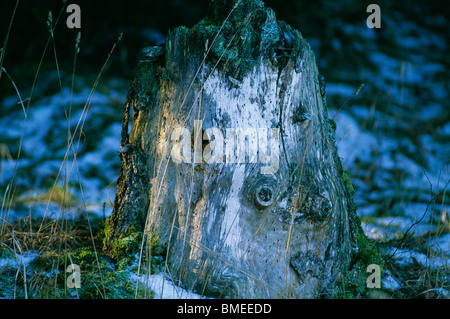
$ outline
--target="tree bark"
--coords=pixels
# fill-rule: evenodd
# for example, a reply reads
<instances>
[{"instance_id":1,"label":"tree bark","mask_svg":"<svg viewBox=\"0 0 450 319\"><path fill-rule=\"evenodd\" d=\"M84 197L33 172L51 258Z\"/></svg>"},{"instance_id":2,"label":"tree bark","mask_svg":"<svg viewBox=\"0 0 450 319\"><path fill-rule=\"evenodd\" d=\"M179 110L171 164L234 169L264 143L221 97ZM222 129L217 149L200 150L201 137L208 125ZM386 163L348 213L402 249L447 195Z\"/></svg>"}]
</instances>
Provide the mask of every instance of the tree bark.
<instances>
[{"instance_id":1,"label":"tree bark","mask_svg":"<svg viewBox=\"0 0 450 319\"><path fill-rule=\"evenodd\" d=\"M311 298L333 287L348 269L357 243L358 222L352 197L352 189L336 151L333 122L328 119L324 82L318 71L313 52L299 32L276 18L274 12L259 1L241 0L217 0L212 3L207 17L191 28L179 27L168 33L164 46L146 48L139 63L136 79L130 89L124 111L121 155L122 165L113 213L110 219L109 245L132 229L142 229L145 239L158 237L158 247L165 252L167 272L178 279L188 288L206 295L225 298ZM129 113L132 109L132 128L128 136Z\"/></svg>"}]
</instances>

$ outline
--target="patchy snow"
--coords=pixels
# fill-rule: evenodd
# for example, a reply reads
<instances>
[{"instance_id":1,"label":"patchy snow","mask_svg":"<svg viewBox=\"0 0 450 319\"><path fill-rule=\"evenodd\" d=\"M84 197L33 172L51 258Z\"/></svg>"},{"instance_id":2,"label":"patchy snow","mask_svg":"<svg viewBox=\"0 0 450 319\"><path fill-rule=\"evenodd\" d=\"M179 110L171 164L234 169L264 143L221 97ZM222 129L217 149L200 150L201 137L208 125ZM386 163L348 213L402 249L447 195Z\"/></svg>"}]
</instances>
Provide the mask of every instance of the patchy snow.
<instances>
[{"instance_id":1,"label":"patchy snow","mask_svg":"<svg viewBox=\"0 0 450 319\"><path fill-rule=\"evenodd\" d=\"M438 250L450 256L450 233L448 233L446 234L441 236L437 239L436 244L438 246L436 246Z\"/></svg>"},{"instance_id":2,"label":"patchy snow","mask_svg":"<svg viewBox=\"0 0 450 319\"><path fill-rule=\"evenodd\" d=\"M375 137L370 133L362 131L358 122L345 112L336 113L330 110L330 118L334 118L337 124L336 133L336 144L338 149L338 153L342 160L345 166L352 166L356 159L366 161L370 160L372 152L378 148L378 143Z\"/></svg>"},{"instance_id":3,"label":"patchy snow","mask_svg":"<svg viewBox=\"0 0 450 319\"><path fill-rule=\"evenodd\" d=\"M180 287L175 284L169 279L164 276L163 272L149 276L141 275L137 275L133 273L130 274L131 279L139 282L145 285L155 292L154 299L206 299L200 295L193 292L188 291Z\"/></svg>"},{"instance_id":4,"label":"patchy snow","mask_svg":"<svg viewBox=\"0 0 450 319\"><path fill-rule=\"evenodd\" d=\"M38 252L36 251L27 251L22 254L18 253L15 254L14 257L9 256L9 257L4 258L0 258L0 270L3 268L8 267L17 268L22 267L26 267L37 255L38 257Z\"/></svg>"},{"instance_id":5,"label":"patchy snow","mask_svg":"<svg viewBox=\"0 0 450 319\"><path fill-rule=\"evenodd\" d=\"M387 270L384 275L382 279L382 285L385 289L392 290L397 290L401 288L402 288L402 286L400 282L394 277L391 274L389 270Z\"/></svg>"},{"instance_id":6,"label":"patchy snow","mask_svg":"<svg viewBox=\"0 0 450 319\"><path fill-rule=\"evenodd\" d=\"M433 256L427 256L426 254L407 249L398 249L393 257L396 263L403 266L409 265L417 263L424 267L432 268L449 267L450 265L450 258L437 257ZM389 251L390 256L396 249L392 247Z\"/></svg>"},{"instance_id":7,"label":"patchy snow","mask_svg":"<svg viewBox=\"0 0 450 319\"><path fill-rule=\"evenodd\" d=\"M404 233L414 224L415 220L407 217L392 216L383 217L377 218L373 221L369 223L362 222L362 227L369 239L373 239L385 241L402 238ZM427 221L423 221L410 229L409 233L410 235L419 236L426 234L432 231L436 228L435 225L430 225Z\"/></svg>"},{"instance_id":8,"label":"patchy snow","mask_svg":"<svg viewBox=\"0 0 450 319\"><path fill-rule=\"evenodd\" d=\"M65 218L73 218L79 215L86 203L88 211L107 217L110 211L103 208L103 203L110 203L114 201L116 181L118 176L120 161L117 152L120 146L121 120L121 108L113 108L112 101L125 100L124 92L119 92L111 87L120 86L111 79L108 95L97 92L88 99L92 90L86 86L72 95L67 87L61 92L42 97L36 94L28 110L27 120L24 122L22 110L14 104L14 97L1 100L2 107L10 109L6 115L0 118L0 125L5 143L1 150L7 150L13 154L17 152L24 124L22 148L15 176L15 184L25 190L23 194L16 191L15 196L16 200L27 196L27 202L21 201L9 208L5 207L1 214L3 218L14 219L28 216L39 218L45 216L55 218L61 217L59 204L51 202L47 210L47 201L37 198L34 203L28 193L32 190L39 190L43 193L49 192L57 175L59 175L57 184L60 188L66 181L70 183L69 191L71 196L77 196L79 205L68 210ZM17 160L8 158L2 154L0 184L5 185L11 179ZM67 146L67 129L68 121L73 134L78 124L77 133L73 141L73 148L77 151L76 162L72 147L64 163ZM69 122L66 117L66 112L71 104L71 115ZM84 111L88 102L90 107L89 112ZM45 82L38 85L45 86Z\"/></svg>"},{"instance_id":9,"label":"patchy snow","mask_svg":"<svg viewBox=\"0 0 450 319\"><path fill-rule=\"evenodd\" d=\"M347 96L349 97L353 95L357 88L356 88L352 85L345 84L341 83L327 83L326 88L327 94L330 95L336 95Z\"/></svg>"}]
</instances>

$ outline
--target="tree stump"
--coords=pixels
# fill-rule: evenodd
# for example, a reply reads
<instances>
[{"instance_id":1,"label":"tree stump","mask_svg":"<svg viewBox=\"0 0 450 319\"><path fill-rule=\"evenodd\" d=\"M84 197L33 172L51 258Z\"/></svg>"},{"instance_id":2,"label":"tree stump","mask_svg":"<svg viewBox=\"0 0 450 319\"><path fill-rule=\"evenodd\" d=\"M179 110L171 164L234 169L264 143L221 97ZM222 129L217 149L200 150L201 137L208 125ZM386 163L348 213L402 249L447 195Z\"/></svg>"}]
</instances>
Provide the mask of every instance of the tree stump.
<instances>
[{"instance_id":1,"label":"tree stump","mask_svg":"<svg viewBox=\"0 0 450 319\"><path fill-rule=\"evenodd\" d=\"M124 110L120 155L122 163L114 209L109 221L108 246L111 250L116 241L133 231L142 230L146 242L157 237L157 246L165 258L166 272L179 280L187 288L202 294L222 298L312 298L335 287L352 265L358 246L358 237L361 232L352 197L352 187L337 155L334 137L334 122L328 118L325 94L325 84L318 71L313 52L301 33L276 18L274 12L260 1L242 0L216 0L211 3L207 17L191 28L179 27L169 32L164 45L143 50L136 77L129 91ZM128 135L128 123L132 110L132 127Z\"/></svg>"}]
</instances>

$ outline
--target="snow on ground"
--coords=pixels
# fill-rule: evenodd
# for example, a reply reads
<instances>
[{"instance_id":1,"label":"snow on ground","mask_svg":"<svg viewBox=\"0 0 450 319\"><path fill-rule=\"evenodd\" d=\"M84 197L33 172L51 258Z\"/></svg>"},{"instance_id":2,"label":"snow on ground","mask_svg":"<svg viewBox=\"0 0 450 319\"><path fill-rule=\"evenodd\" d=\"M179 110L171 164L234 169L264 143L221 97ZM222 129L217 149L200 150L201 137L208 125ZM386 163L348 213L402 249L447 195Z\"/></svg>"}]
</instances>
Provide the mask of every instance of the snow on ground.
<instances>
[{"instance_id":1,"label":"snow on ground","mask_svg":"<svg viewBox=\"0 0 450 319\"><path fill-rule=\"evenodd\" d=\"M27 266L38 254L38 252L34 251L28 251L24 253L16 253L12 259L12 257L6 258L0 258L0 269L7 267L12 267L17 269L21 267L27 267Z\"/></svg>"},{"instance_id":2,"label":"snow on ground","mask_svg":"<svg viewBox=\"0 0 450 319\"><path fill-rule=\"evenodd\" d=\"M396 249L398 250L392 249L387 252L391 254L395 253L393 257L399 265L405 265L417 263L422 265L423 267L432 268L437 268L446 267L450 266L450 258L445 258L433 256L427 256L426 254L417 252L407 249Z\"/></svg>"},{"instance_id":3,"label":"snow on ground","mask_svg":"<svg viewBox=\"0 0 450 319\"><path fill-rule=\"evenodd\" d=\"M63 187L68 186L68 193L78 199L70 206L69 218L79 215L87 209L94 214L107 217L111 211L111 204L114 200L116 181L119 172L120 162L117 151L120 147L121 117L121 110L129 84L124 81L109 80L107 92L97 92L89 98L90 88L82 88L71 95L69 89L64 89L62 94L58 92L50 96L36 97L28 110L26 121L24 123L24 114L10 98L0 101L3 110L8 109L6 115L0 118L3 139L0 141L11 154L17 154L23 130L20 159L3 157L0 159L2 172L0 183L2 194L6 192L8 183L15 171L14 179L16 187L15 200L10 207L3 207L0 215L0 219L13 219L29 216L36 218L47 216L59 216L58 211L61 203L57 200L57 195L53 195L53 200L48 203L48 195L53 187L53 183L57 180L56 186ZM67 151L67 142L73 138L71 147ZM68 136L68 124L72 135ZM47 83L50 87L55 83ZM70 118L65 117L70 113Z\"/></svg>"},{"instance_id":4,"label":"snow on ground","mask_svg":"<svg viewBox=\"0 0 450 319\"><path fill-rule=\"evenodd\" d=\"M145 285L155 292L154 299L206 299L198 294L194 293L174 284L171 280L164 276L164 272L159 273L148 276L133 274L135 273L130 274L131 279L139 282Z\"/></svg>"},{"instance_id":5,"label":"snow on ground","mask_svg":"<svg viewBox=\"0 0 450 319\"><path fill-rule=\"evenodd\" d=\"M435 31L446 24L445 19L434 18L432 23L419 23L396 11L383 17L384 25L381 30L367 30L366 36L360 38L360 32L344 23L340 31L352 38L347 48L355 48L364 53L360 61L347 61L345 53L341 61L333 60L334 65L321 60L321 56L333 56L327 52L320 52L320 38L310 42L319 52L317 58L325 76L333 79L326 87L329 115L337 123L336 142L344 167L350 174L355 190L355 200L358 215L362 218L362 227L368 237L388 246L382 252L388 256L396 251L390 263L397 267L411 267L408 269L438 269L445 287L436 287L435 295L440 298L449 296L448 276L450 272L450 239L449 235L450 213L450 203L446 186L450 176L450 109L448 105L450 79L448 75L448 33ZM397 271L387 271L382 284L390 290L397 290L409 285L396 278ZM422 243L416 247L409 245L396 250L396 246L408 229L410 237ZM389 45L384 44L381 37L389 34ZM346 46L333 46L337 51L346 50ZM442 191L442 195L431 202L432 197ZM355 92L361 84L365 84L356 96ZM358 70L347 72L345 68ZM333 39L336 43L344 41ZM409 278L410 284L415 279Z\"/></svg>"}]
</instances>

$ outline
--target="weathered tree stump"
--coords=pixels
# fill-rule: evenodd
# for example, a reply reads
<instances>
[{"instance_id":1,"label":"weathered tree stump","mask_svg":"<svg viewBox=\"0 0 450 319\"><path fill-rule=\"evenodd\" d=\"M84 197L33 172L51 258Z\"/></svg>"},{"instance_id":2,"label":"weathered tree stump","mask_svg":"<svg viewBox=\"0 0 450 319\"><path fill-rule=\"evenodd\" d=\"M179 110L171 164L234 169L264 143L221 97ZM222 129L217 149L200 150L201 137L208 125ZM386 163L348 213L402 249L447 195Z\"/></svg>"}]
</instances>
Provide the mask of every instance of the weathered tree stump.
<instances>
[{"instance_id":1,"label":"weathered tree stump","mask_svg":"<svg viewBox=\"0 0 450 319\"><path fill-rule=\"evenodd\" d=\"M360 228L352 198L352 187L337 155L334 138L334 126L327 113L324 82L319 74L312 50L299 32L276 18L274 12L260 1L240 0L212 2L208 16L192 28L179 27L168 33L164 46L146 48L139 63L137 76L130 89L124 109L121 153L122 165L113 213L110 218L109 247L132 230L144 231L144 240L158 237L158 248L165 252L167 272L177 278L188 288L207 295L226 298L309 298L333 288L349 268L357 250ZM128 136L128 124L132 107L132 128Z\"/></svg>"}]
</instances>

